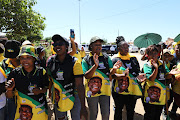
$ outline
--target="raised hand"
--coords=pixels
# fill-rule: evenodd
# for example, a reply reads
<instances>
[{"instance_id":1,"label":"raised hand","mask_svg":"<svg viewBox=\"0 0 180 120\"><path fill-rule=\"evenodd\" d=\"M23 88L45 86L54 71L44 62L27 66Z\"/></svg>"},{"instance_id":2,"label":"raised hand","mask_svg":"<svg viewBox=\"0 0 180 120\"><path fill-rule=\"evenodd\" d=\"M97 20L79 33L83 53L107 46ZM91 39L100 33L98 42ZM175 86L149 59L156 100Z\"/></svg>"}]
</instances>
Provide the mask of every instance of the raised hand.
<instances>
[{"instance_id":1,"label":"raised hand","mask_svg":"<svg viewBox=\"0 0 180 120\"><path fill-rule=\"evenodd\" d=\"M144 82L146 79L146 74L144 73L138 73L140 74L136 77L139 81L140 82Z\"/></svg>"},{"instance_id":2,"label":"raised hand","mask_svg":"<svg viewBox=\"0 0 180 120\"><path fill-rule=\"evenodd\" d=\"M96 55L96 52L93 56L93 59L96 67L97 65L98 67L99 63L98 57L100 56Z\"/></svg>"},{"instance_id":3,"label":"raised hand","mask_svg":"<svg viewBox=\"0 0 180 120\"><path fill-rule=\"evenodd\" d=\"M129 68L127 68L124 72L125 76L129 76Z\"/></svg>"},{"instance_id":4,"label":"raised hand","mask_svg":"<svg viewBox=\"0 0 180 120\"><path fill-rule=\"evenodd\" d=\"M172 75L180 74L180 70L177 68L173 69L168 73Z\"/></svg>"},{"instance_id":5,"label":"raised hand","mask_svg":"<svg viewBox=\"0 0 180 120\"><path fill-rule=\"evenodd\" d=\"M6 83L6 90L11 91L14 89L15 85L15 83L14 78L10 78L12 79L7 81L9 82Z\"/></svg>"},{"instance_id":6,"label":"raised hand","mask_svg":"<svg viewBox=\"0 0 180 120\"><path fill-rule=\"evenodd\" d=\"M150 61L152 65L156 68L158 68L158 65L155 60L151 59Z\"/></svg>"},{"instance_id":7,"label":"raised hand","mask_svg":"<svg viewBox=\"0 0 180 120\"><path fill-rule=\"evenodd\" d=\"M113 65L113 69L118 69L122 66L122 62L119 60Z\"/></svg>"},{"instance_id":8,"label":"raised hand","mask_svg":"<svg viewBox=\"0 0 180 120\"><path fill-rule=\"evenodd\" d=\"M74 38L69 37L71 42L74 42L75 40L75 35L74 33Z\"/></svg>"}]
</instances>

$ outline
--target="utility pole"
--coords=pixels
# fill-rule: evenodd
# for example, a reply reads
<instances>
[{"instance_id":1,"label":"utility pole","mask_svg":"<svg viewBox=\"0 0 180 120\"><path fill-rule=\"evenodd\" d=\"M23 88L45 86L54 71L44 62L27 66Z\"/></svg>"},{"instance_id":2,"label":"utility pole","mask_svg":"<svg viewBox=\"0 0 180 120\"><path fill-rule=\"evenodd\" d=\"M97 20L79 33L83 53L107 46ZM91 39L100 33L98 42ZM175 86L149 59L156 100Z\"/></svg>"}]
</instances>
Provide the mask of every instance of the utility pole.
<instances>
[{"instance_id":1,"label":"utility pole","mask_svg":"<svg viewBox=\"0 0 180 120\"><path fill-rule=\"evenodd\" d=\"M80 9L80 0L79 1L79 33L80 45L81 43L81 22Z\"/></svg>"}]
</instances>

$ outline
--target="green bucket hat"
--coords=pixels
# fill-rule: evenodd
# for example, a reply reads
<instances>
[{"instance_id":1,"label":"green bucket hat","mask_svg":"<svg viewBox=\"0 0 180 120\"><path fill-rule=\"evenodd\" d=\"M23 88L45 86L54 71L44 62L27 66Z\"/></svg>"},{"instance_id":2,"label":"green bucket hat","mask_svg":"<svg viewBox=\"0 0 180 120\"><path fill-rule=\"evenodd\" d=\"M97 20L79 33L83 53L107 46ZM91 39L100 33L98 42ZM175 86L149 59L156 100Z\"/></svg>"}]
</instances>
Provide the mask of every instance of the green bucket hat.
<instances>
[{"instance_id":1,"label":"green bucket hat","mask_svg":"<svg viewBox=\"0 0 180 120\"><path fill-rule=\"evenodd\" d=\"M90 45L95 42L97 41L101 41L103 44L104 41L100 38L97 36L93 36L95 37L92 37L90 41L89 48L87 48L91 51Z\"/></svg>"},{"instance_id":2,"label":"green bucket hat","mask_svg":"<svg viewBox=\"0 0 180 120\"><path fill-rule=\"evenodd\" d=\"M19 53L18 58L21 56L28 55L34 57L36 60L37 58L37 56L35 52L35 48L34 47L30 45L25 45L27 46L22 46L20 51L20 55Z\"/></svg>"}]
</instances>

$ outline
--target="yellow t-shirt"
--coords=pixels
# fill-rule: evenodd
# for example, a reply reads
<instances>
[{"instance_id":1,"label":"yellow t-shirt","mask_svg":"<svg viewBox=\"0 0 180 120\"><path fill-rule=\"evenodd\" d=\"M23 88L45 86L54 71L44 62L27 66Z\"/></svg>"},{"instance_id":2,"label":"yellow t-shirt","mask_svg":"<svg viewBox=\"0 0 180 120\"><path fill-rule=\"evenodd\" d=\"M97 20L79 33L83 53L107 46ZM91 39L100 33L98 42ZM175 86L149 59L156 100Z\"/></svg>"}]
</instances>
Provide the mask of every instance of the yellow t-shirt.
<instances>
[{"instance_id":1,"label":"yellow t-shirt","mask_svg":"<svg viewBox=\"0 0 180 120\"><path fill-rule=\"evenodd\" d=\"M54 48L52 44L51 46L51 51L52 55L56 54L56 53L53 48Z\"/></svg>"},{"instance_id":2,"label":"yellow t-shirt","mask_svg":"<svg viewBox=\"0 0 180 120\"><path fill-rule=\"evenodd\" d=\"M172 88L172 89L175 93L180 94L180 81L178 81L176 80L173 85ZM177 65L178 70L180 70L180 64ZM174 76L179 76L180 74L178 74Z\"/></svg>"},{"instance_id":3,"label":"yellow t-shirt","mask_svg":"<svg viewBox=\"0 0 180 120\"><path fill-rule=\"evenodd\" d=\"M80 54L82 58L85 57L86 54L85 51L80 51Z\"/></svg>"},{"instance_id":4,"label":"yellow t-shirt","mask_svg":"<svg viewBox=\"0 0 180 120\"><path fill-rule=\"evenodd\" d=\"M5 57L4 58L4 53L1 53L0 56L0 62L2 62L2 61Z\"/></svg>"},{"instance_id":5,"label":"yellow t-shirt","mask_svg":"<svg viewBox=\"0 0 180 120\"><path fill-rule=\"evenodd\" d=\"M81 63L82 60L80 52L76 52L73 56L77 58L80 63Z\"/></svg>"}]
</instances>

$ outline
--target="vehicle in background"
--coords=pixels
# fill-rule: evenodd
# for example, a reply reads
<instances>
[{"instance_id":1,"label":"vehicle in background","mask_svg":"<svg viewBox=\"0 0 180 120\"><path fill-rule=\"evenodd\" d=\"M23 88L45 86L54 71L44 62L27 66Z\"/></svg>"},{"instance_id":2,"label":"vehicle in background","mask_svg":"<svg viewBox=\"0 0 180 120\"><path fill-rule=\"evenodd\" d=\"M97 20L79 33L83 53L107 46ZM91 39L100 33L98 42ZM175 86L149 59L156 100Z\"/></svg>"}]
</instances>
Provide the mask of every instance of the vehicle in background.
<instances>
[{"instance_id":1,"label":"vehicle in background","mask_svg":"<svg viewBox=\"0 0 180 120\"><path fill-rule=\"evenodd\" d=\"M140 52L141 55L144 55L145 53L146 48L141 48L139 52Z\"/></svg>"},{"instance_id":2,"label":"vehicle in background","mask_svg":"<svg viewBox=\"0 0 180 120\"><path fill-rule=\"evenodd\" d=\"M105 53L110 54L111 53L110 49L111 45L102 45L102 52L107 52Z\"/></svg>"},{"instance_id":3,"label":"vehicle in background","mask_svg":"<svg viewBox=\"0 0 180 120\"><path fill-rule=\"evenodd\" d=\"M82 46L84 47L84 51L87 52L89 51L88 47L89 49L89 45L85 44L82 44L82 45L78 45L78 47L80 50Z\"/></svg>"},{"instance_id":4,"label":"vehicle in background","mask_svg":"<svg viewBox=\"0 0 180 120\"><path fill-rule=\"evenodd\" d=\"M102 45L102 52L106 52L107 54L111 54L111 50L110 49L111 45ZM116 45L112 45L115 47L115 51L114 54L116 54L118 52L117 47Z\"/></svg>"},{"instance_id":5,"label":"vehicle in background","mask_svg":"<svg viewBox=\"0 0 180 120\"><path fill-rule=\"evenodd\" d=\"M132 52L138 52L139 51L138 47L133 45L129 45L129 50L130 54Z\"/></svg>"}]
</instances>

